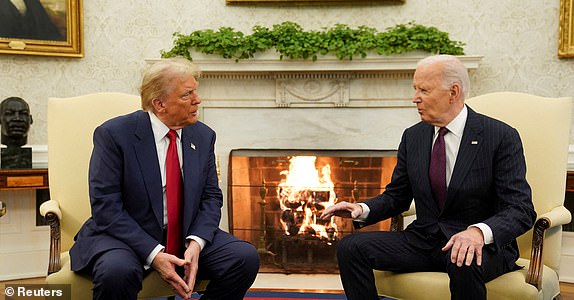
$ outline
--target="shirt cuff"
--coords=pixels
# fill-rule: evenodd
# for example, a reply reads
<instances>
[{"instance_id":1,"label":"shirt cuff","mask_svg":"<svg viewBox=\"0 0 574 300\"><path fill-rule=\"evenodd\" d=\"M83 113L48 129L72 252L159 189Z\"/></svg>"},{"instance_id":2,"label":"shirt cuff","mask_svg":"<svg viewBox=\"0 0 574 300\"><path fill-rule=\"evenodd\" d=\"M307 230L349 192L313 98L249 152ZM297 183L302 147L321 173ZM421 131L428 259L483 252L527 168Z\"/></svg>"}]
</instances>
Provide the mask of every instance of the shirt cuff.
<instances>
[{"instance_id":1,"label":"shirt cuff","mask_svg":"<svg viewBox=\"0 0 574 300\"><path fill-rule=\"evenodd\" d=\"M364 222L367 218L370 212L370 209L366 204L362 203L358 203L362 208L363 211L361 215L354 219L354 221L357 221Z\"/></svg>"},{"instance_id":2,"label":"shirt cuff","mask_svg":"<svg viewBox=\"0 0 574 300\"><path fill-rule=\"evenodd\" d=\"M206 244L206 242L203 238L193 235L191 235L187 237L186 245L186 249L187 248L189 244L189 240L193 240L197 242L200 246L200 251L201 249L202 251Z\"/></svg>"},{"instance_id":3,"label":"shirt cuff","mask_svg":"<svg viewBox=\"0 0 574 300\"><path fill-rule=\"evenodd\" d=\"M492 230L491 229L487 224L483 223L478 223L470 226L468 227L475 227L479 228L482 232L484 240L485 246L494 242Z\"/></svg>"},{"instance_id":4,"label":"shirt cuff","mask_svg":"<svg viewBox=\"0 0 574 300\"><path fill-rule=\"evenodd\" d=\"M150 268L152 264L153 261L159 252L163 251L166 248L160 244L158 244L152 251L148 256L146 260L146 265L144 265L144 267L146 270Z\"/></svg>"}]
</instances>

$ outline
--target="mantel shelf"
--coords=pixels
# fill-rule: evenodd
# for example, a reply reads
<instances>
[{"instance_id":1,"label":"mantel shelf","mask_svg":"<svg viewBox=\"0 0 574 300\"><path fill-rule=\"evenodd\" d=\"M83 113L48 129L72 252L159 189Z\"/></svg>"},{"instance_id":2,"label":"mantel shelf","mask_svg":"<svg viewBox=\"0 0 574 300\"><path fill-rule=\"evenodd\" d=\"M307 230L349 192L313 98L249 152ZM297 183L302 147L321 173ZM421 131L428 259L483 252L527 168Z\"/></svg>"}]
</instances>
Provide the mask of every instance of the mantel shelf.
<instances>
[{"instance_id":1,"label":"mantel shelf","mask_svg":"<svg viewBox=\"0 0 574 300\"><path fill-rule=\"evenodd\" d=\"M411 72L415 70L417 62L425 56L423 55L400 55L393 56L348 60L340 60L336 58L320 58L314 62L311 60L279 60L278 57L242 60L235 62L234 60L208 57L194 59L193 62L200 67L203 73L226 73L291 72L379 72L395 71L396 72ZM469 70L477 69L483 57L480 55L465 55L458 57ZM146 61L152 63L160 59L147 59Z\"/></svg>"}]
</instances>

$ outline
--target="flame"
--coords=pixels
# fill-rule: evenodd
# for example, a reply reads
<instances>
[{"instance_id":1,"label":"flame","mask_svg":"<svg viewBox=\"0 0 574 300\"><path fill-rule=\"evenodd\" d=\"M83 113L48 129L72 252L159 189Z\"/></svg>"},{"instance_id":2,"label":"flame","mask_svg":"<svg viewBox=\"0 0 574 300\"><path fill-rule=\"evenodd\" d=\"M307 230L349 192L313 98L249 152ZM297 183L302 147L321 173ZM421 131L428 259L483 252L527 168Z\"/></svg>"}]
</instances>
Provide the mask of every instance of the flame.
<instances>
[{"instance_id":1,"label":"flame","mask_svg":"<svg viewBox=\"0 0 574 300\"><path fill-rule=\"evenodd\" d=\"M316 156L292 156L290 160L289 170L283 171L279 174L287 176L278 184L278 196L282 212L281 219L286 235L302 235L318 237L322 239L333 240L337 237L337 227L334 222L319 219L320 214L324 208L334 204L336 200L336 195L334 191L334 185L331 179L331 170L328 164L321 168L321 173L315 166Z\"/></svg>"}]
</instances>

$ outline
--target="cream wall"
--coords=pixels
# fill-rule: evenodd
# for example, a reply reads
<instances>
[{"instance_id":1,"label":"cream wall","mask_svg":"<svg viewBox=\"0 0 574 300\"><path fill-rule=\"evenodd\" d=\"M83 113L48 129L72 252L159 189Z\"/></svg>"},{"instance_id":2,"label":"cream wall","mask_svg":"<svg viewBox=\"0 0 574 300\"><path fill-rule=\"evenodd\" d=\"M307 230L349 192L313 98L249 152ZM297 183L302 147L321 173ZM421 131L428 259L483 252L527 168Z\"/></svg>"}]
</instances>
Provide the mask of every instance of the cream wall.
<instances>
[{"instance_id":1,"label":"cream wall","mask_svg":"<svg viewBox=\"0 0 574 300\"><path fill-rule=\"evenodd\" d=\"M472 95L501 90L527 92L545 96L574 96L574 60L559 60L556 54L559 11L559 0L533 1L461 0L408 0L402 5L286 7L272 6L225 6L225 0L160 1L112 0L84 0L84 15L85 57L80 59L10 55L0 55L0 99L17 95L30 103L34 121L30 132L29 143L39 145L47 144L46 119L46 98L50 96L71 96L100 91L115 91L136 93L141 71L147 58L158 58L160 49L170 49L173 31L185 33L200 29L228 26L247 32L256 24L268 26L284 21L295 21L308 30L341 23L353 26L366 25L382 30L395 24L414 21L419 24L435 26L450 33L452 38L465 42L466 54L485 55L481 65L473 76Z\"/></svg>"}]
</instances>

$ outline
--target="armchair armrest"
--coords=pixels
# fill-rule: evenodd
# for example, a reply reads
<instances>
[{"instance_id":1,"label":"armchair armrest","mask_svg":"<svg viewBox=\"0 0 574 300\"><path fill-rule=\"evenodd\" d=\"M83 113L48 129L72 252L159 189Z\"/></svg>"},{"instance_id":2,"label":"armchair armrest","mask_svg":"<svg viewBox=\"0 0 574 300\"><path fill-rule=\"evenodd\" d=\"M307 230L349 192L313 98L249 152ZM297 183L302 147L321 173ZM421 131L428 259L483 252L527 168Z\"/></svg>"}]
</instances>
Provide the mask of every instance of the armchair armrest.
<instances>
[{"instance_id":1,"label":"armchair armrest","mask_svg":"<svg viewBox=\"0 0 574 300\"><path fill-rule=\"evenodd\" d=\"M61 269L60 253L61 251L61 234L60 221L62 214L58 202L52 200L48 200L41 204L39 209L41 214L46 220L50 227L50 250L49 254L48 275L58 271Z\"/></svg>"},{"instance_id":2,"label":"armchair armrest","mask_svg":"<svg viewBox=\"0 0 574 300\"><path fill-rule=\"evenodd\" d=\"M571 213L563 206L559 206L540 216L533 227L532 246L529 269L528 270L526 282L540 290L542 286L542 273L543 269L542 258L545 231L550 228L567 224L571 221Z\"/></svg>"}]
</instances>

